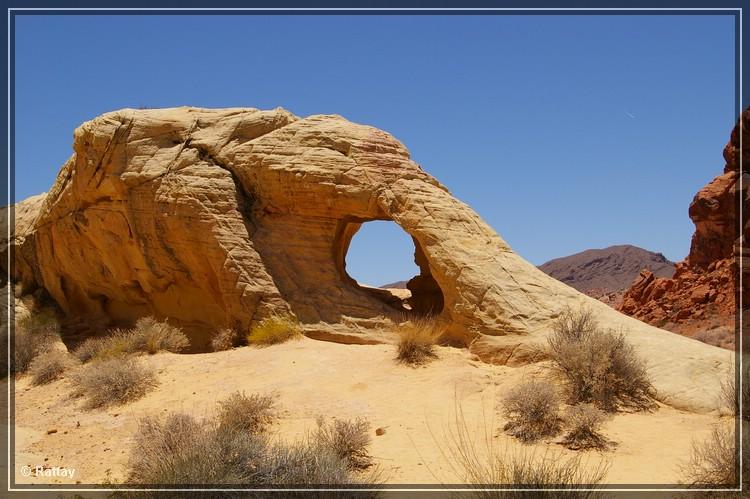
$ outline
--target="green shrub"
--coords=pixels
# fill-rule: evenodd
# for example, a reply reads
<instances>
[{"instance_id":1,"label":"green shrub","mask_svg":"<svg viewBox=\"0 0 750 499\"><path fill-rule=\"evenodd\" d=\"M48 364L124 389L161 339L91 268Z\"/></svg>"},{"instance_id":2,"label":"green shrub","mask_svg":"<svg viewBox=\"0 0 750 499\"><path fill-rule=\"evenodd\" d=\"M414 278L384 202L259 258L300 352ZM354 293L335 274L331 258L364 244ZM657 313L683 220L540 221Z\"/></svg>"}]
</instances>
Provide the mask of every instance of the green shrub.
<instances>
[{"instance_id":1,"label":"green shrub","mask_svg":"<svg viewBox=\"0 0 750 499\"><path fill-rule=\"evenodd\" d=\"M123 404L137 400L156 387L158 383L155 372L150 366L145 365L130 357L120 357L87 364L71 376L72 392L73 396L82 396L86 398L85 406L90 409Z\"/></svg>"},{"instance_id":2,"label":"green shrub","mask_svg":"<svg viewBox=\"0 0 750 499\"><path fill-rule=\"evenodd\" d=\"M403 363L415 366L421 365L437 357L434 347L441 333L441 331L434 319L427 317L422 318L412 317L410 320L399 325L397 330L399 337L397 355L396 359Z\"/></svg>"},{"instance_id":3,"label":"green shrub","mask_svg":"<svg viewBox=\"0 0 750 499\"><path fill-rule=\"evenodd\" d=\"M571 404L584 403L592 403L605 411L615 411L620 405L635 409L647 409L654 406L652 399L653 388L648 378L645 365L622 334L599 328L590 311L585 309L577 311L566 310L553 325L553 331L548 340L550 356L557 370L566 379Z\"/></svg>"},{"instance_id":4,"label":"green shrub","mask_svg":"<svg viewBox=\"0 0 750 499\"><path fill-rule=\"evenodd\" d=\"M560 400L554 388L549 383L533 380L516 385L503 399L503 412L508 421L504 428L506 432L525 442L533 442L541 438L557 435L561 428L561 419L559 411Z\"/></svg>"},{"instance_id":5,"label":"green shrub","mask_svg":"<svg viewBox=\"0 0 750 499\"><path fill-rule=\"evenodd\" d=\"M301 328L298 321L290 315L276 315L264 319L254 326L247 338L248 345L271 345L281 343L300 336L301 334Z\"/></svg>"}]
</instances>

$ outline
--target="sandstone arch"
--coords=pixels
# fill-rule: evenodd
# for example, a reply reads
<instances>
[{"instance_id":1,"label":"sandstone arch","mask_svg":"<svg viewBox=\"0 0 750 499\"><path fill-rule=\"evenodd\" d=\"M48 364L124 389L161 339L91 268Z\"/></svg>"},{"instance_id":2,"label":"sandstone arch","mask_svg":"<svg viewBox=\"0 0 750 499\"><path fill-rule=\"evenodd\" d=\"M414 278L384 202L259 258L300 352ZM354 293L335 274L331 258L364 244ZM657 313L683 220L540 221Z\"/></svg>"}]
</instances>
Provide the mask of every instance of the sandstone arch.
<instances>
[{"instance_id":1,"label":"sandstone arch","mask_svg":"<svg viewBox=\"0 0 750 499\"><path fill-rule=\"evenodd\" d=\"M417 239L410 235L414 248L413 259L419 270L419 274L411 278L407 283L407 288L411 295L407 300L386 290L362 285L350 276L346 269L346 257L352 240L363 224L374 221L374 219L368 220L345 218L342 222L333 243L336 267L343 280L351 286L364 290L389 305L396 311L404 315L415 314L421 316L439 316L443 310L444 302L444 294L432 276L431 267ZM379 220L392 222L392 220Z\"/></svg>"},{"instance_id":2,"label":"sandstone arch","mask_svg":"<svg viewBox=\"0 0 750 499\"><path fill-rule=\"evenodd\" d=\"M293 311L310 331L329 331L343 325L351 342L385 341L381 322L393 312L391 305L342 279L341 256L356 224L369 220L392 220L412 236L422 262L445 299L439 317L453 338L473 343L474 351L488 361L510 364L534 360L535 345L543 342L552 321L567 306L588 305L608 327L623 328L650 365L651 375L663 401L682 407L711 410L732 354L655 328L623 315L549 277L514 253L504 240L473 211L410 159L407 148L388 133L326 114L301 119L284 110L175 108L146 110L125 109L108 113L81 125L74 133L73 153L43 201L20 213L10 245L16 264L11 274L27 288L43 287L67 315L127 324L146 314L167 317L187 329L196 345L206 340L206 333L225 326L247 331L253 322L275 312ZM414 289L428 290L433 281L413 282Z\"/></svg>"}]
</instances>

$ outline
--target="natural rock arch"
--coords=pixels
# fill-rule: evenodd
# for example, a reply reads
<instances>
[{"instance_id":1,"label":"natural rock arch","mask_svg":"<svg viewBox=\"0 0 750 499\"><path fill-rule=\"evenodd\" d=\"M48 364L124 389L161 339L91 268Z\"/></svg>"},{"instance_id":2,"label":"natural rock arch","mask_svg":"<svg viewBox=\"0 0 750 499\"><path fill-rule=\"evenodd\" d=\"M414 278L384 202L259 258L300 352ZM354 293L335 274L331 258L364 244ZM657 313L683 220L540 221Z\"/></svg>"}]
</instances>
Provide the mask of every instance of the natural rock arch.
<instances>
[{"instance_id":1,"label":"natural rock arch","mask_svg":"<svg viewBox=\"0 0 750 499\"><path fill-rule=\"evenodd\" d=\"M472 351L487 361L512 365L537 359L552 322L567 307L588 306L604 326L623 330L647 363L660 400L678 407L707 411L715 408L715 397L731 363L731 353L651 327L619 313L548 276L517 255L483 219L411 160L407 148L388 133L327 114L300 118L284 110L177 108L115 111L86 122L74 131L74 151L45 197L19 205L14 235L3 246L12 253L11 278L25 289L43 288L67 315L91 322L103 319L111 324L128 324L147 314L167 318L185 328L198 348L216 328L233 327L246 333L256 321L275 313L294 312L310 335L334 339L361 342L387 341L384 325L393 308L342 279L341 256L354 225L367 220L392 220L411 235L445 301L438 319L449 337L471 345Z\"/></svg>"},{"instance_id":2,"label":"natural rock arch","mask_svg":"<svg viewBox=\"0 0 750 499\"><path fill-rule=\"evenodd\" d=\"M418 240L409 234L414 246L414 261L419 270L419 274L410 279L407 283L407 288L412 295L406 300L394 295L387 290L365 286L358 282L349 275L346 269L346 257L352 240L363 224L377 219L345 219L333 242L335 263L337 271L344 281L353 287L364 290L404 315L414 314L420 316L437 316L443 311L444 303L444 296L442 291L432 275L432 271L428 260ZM391 220L378 219L385 221L394 222ZM405 304L409 308L404 308Z\"/></svg>"}]
</instances>

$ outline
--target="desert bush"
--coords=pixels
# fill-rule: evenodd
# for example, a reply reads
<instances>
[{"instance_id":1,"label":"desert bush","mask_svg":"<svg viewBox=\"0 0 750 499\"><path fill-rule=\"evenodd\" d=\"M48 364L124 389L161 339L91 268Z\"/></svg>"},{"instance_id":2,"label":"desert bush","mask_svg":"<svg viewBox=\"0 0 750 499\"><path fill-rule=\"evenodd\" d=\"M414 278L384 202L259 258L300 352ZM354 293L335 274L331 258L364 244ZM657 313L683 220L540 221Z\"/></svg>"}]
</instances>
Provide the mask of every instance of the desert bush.
<instances>
[{"instance_id":1,"label":"desert bush","mask_svg":"<svg viewBox=\"0 0 750 499\"><path fill-rule=\"evenodd\" d=\"M102 337L91 337L84 340L72 353L82 362L88 362L92 360L103 360L122 357L133 352L133 343L131 335L129 331L120 329L114 329L107 332L107 335Z\"/></svg>"},{"instance_id":2,"label":"desert bush","mask_svg":"<svg viewBox=\"0 0 750 499\"><path fill-rule=\"evenodd\" d=\"M734 415L738 415L740 408L740 396L742 400L742 406L745 413L743 417L747 420L750 413L750 366L747 361L743 363L743 373L742 393L740 394L736 386L736 379L734 375L734 369L729 372L721 385L720 400L720 408L728 411Z\"/></svg>"},{"instance_id":3,"label":"desert bush","mask_svg":"<svg viewBox=\"0 0 750 499\"><path fill-rule=\"evenodd\" d=\"M48 310L35 311L19 319L16 323L16 327L27 332L33 336L39 338L55 338L59 337L60 331L60 326L54 313Z\"/></svg>"},{"instance_id":4,"label":"desert bush","mask_svg":"<svg viewBox=\"0 0 750 499\"><path fill-rule=\"evenodd\" d=\"M238 339L238 334L236 330L229 328L224 328L215 332L212 336L210 342L211 350L215 352L228 350L234 347Z\"/></svg>"},{"instance_id":5,"label":"desert bush","mask_svg":"<svg viewBox=\"0 0 750 499\"><path fill-rule=\"evenodd\" d=\"M172 326L166 321L158 321L152 317L143 317L136 322L135 326L131 331L130 337L132 342L131 351L144 352L150 354L154 354L160 351L166 351L177 353L184 350L189 347L190 343L186 335L179 328Z\"/></svg>"},{"instance_id":6,"label":"desert bush","mask_svg":"<svg viewBox=\"0 0 750 499\"><path fill-rule=\"evenodd\" d=\"M74 365L73 358L69 353L59 350L49 350L35 357L29 368L32 384L37 385L47 384L63 377L64 373Z\"/></svg>"},{"instance_id":7,"label":"desert bush","mask_svg":"<svg viewBox=\"0 0 750 499\"><path fill-rule=\"evenodd\" d=\"M298 321L292 315L276 315L264 319L254 326L247 338L248 344L255 345L270 345L284 342L301 335L301 329Z\"/></svg>"},{"instance_id":8,"label":"desert bush","mask_svg":"<svg viewBox=\"0 0 750 499\"><path fill-rule=\"evenodd\" d=\"M116 358L140 352L154 354L160 351L180 352L189 346L189 340L180 329L172 326L165 322L159 322L150 316L138 320L133 329L111 329L106 336L86 338L72 353L82 362L88 362L92 360L100 360Z\"/></svg>"},{"instance_id":9,"label":"desert bush","mask_svg":"<svg viewBox=\"0 0 750 499\"><path fill-rule=\"evenodd\" d=\"M620 405L635 409L645 409L653 407L652 395L653 389L647 375L645 364L637 355L632 345L626 341L624 334L602 329L598 326L590 311L585 308L577 311L566 310L553 325L553 331L548 340L550 356L556 368L566 378L571 404L592 403L605 411L615 411Z\"/></svg>"},{"instance_id":10,"label":"desert bush","mask_svg":"<svg viewBox=\"0 0 750 499\"><path fill-rule=\"evenodd\" d=\"M128 465L128 482L152 485L241 485L245 487L257 487L279 485L293 486L355 484L374 483L372 478L355 473L349 468L347 460L336 455L332 449L322 447L317 441L310 439L291 444L281 442L271 443L266 434L244 431L235 426L222 425L216 420L199 421L188 414L170 414L162 421L155 418L145 418L140 422Z\"/></svg>"},{"instance_id":11,"label":"desert bush","mask_svg":"<svg viewBox=\"0 0 750 499\"><path fill-rule=\"evenodd\" d=\"M253 394L248 396L240 392L235 392L226 399L219 402L219 408L217 416L218 424L223 427L253 433L260 433L277 417L275 407L276 399L275 395L267 395Z\"/></svg>"},{"instance_id":12,"label":"desert bush","mask_svg":"<svg viewBox=\"0 0 750 499\"><path fill-rule=\"evenodd\" d=\"M571 407L566 411L565 424L567 430L562 443L571 449L577 450L584 449L605 449L609 446L609 442L601 433L601 427L606 417L603 412L591 404L582 404Z\"/></svg>"},{"instance_id":13,"label":"desert bush","mask_svg":"<svg viewBox=\"0 0 750 499\"><path fill-rule=\"evenodd\" d=\"M737 464L738 450L735 445L733 427L728 424L714 426L710 437L702 442L694 441L689 461L682 468L685 483L694 486L722 486L737 485Z\"/></svg>"},{"instance_id":14,"label":"desert bush","mask_svg":"<svg viewBox=\"0 0 750 499\"><path fill-rule=\"evenodd\" d=\"M320 417L317 421L317 429L313 436L314 440L321 448L329 449L338 457L345 460L350 468L355 469L367 468L372 462L366 448L371 444L370 424L367 419L358 417L354 420L343 420L335 419L328 424Z\"/></svg>"},{"instance_id":15,"label":"desert bush","mask_svg":"<svg viewBox=\"0 0 750 499\"><path fill-rule=\"evenodd\" d=\"M505 431L525 442L532 442L544 437L557 435L561 428L561 420L559 410L560 401L556 391L549 383L533 380L516 385L503 399L503 412L509 422L503 427Z\"/></svg>"},{"instance_id":16,"label":"desert bush","mask_svg":"<svg viewBox=\"0 0 750 499\"><path fill-rule=\"evenodd\" d=\"M82 396L86 398L86 407L91 409L123 404L142 398L146 393L156 387L158 383L155 372L151 367L143 364L132 358L126 357L124 358L113 358L85 365L71 376L71 380L73 388L72 394L77 397Z\"/></svg>"},{"instance_id":17,"label":"desert bush","mask_svg":"<svg viewBox=\"0 0 750 499\"><path fill-rule=\"evenodd\" d=\"M13 354L11 359L10 372L25 373L30 367L33 359L41 353L47 351L55 340L59 339L60 330L59 323L52 312L44 310L32 313L18 320L15 325L14 334Z\"/></svg>"},{"instance_id":18,"label":"desert bush","mask_svg":"<svg viewBox=\"0 0 750 499\"><path fill-rule=\"evenodd\" d=\"M584 460L579 456L569 456L556 451L546 450L542 453L533 448L519 448L514 446L498 445L498 440L494 438L493 425L487 421L477 424L478 432L472 431L466 422L460 405L456 404L455 421L442 438L435 440L440 453L461 482L476 489L465 496L483 499L534 499L544 495L540 492L516 489L537 489L552 488L565 490L550 495L572 499L591 499L603 496L598 490L605 478L610 464L602 458ZM501 489L504 485L515 490L489 490Z\"/></svg>"},{"instance_id":19,"label":"desert bush","mask_svg":"<svg viewBox=\"0 0 750 499\"><path fill-rule=\"evenodd\" d=\"M263 470L252 464L263 460L267 451L267 443L264 436L230 430L220 431L209 422L199 421L187 414L176 413L168 415L163 422L150 416L140 421L128 465L129 471L128 482L148 485L201 484L236 484L253 482L263 478Z\"/></svg>"},{"instance_id":20,"label":"desert bush","mask_svg":"<svg viewBox=\"0 0 750 499\"><path fill-rule=\"evenodd\" d=\"M436 357L434 349L437 340L441 333L434 319L428 317L424 318L411 317L408 322L400 324L397 331L399 336L397 355L396 359L403 363L411 365L421 365Z\"/></svg>"}]
</instances>

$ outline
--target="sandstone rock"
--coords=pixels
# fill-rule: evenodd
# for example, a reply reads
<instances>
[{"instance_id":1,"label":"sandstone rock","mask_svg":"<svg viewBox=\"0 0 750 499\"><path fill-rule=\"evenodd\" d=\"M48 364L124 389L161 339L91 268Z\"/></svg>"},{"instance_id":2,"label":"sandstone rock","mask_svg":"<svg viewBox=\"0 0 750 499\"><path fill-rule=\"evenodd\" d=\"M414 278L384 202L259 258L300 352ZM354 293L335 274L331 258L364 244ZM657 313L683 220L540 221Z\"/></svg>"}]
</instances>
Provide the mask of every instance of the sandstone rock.
<instances>
[{"instance_id":1,"label":"sandstone rock","mask_svg":"<svg viewBox=\"0 0 750 499\"><path fill-rule=\"evenodd\" d=\"M673 279L656 278L642 275L626 292L619 310L654 325L663 325L666 321L670 330L690 336L701 335L714 341L720 340L723 346L733 349L738 271L740 236L744 247L750 240L750 226L746 220L740 234L737 206L742 202L744 213L750 213L750 182L747 178L750 162L746 151L743 157L743 172L739 171L740 134L745 142L749 143L750 110L745 110L732 132L723 154L726 161L724 172L706 185L697 193L689 207L689 215L695 226L689 254L685 260L677 264ZM743 308L748 308L750 297L750 274L744 277ZM670 311L666 318L653 312L656 304L666 309L668 303ZM743 192L739 192L740 175L744 175ZM646 278L653 280L653 285L647 289ZM708 335L704 334L708 330L725 332ZM743 269L746 273L750 267L744 264Z\"/></svg>"},{"instance_id":2,"label":"sandstone rock","mask_svg":"<svg viewBox=\"0 0 750 499\"><path fill-rule=\"evenodd\" d=\"M603 325L625 331L647 363L660 399L675 406L704 411L714 410L720 383L731 363L731 353L651 327L624 315L550 277L519 257L477 214L411 160L405 146L381 130L351 123L339 116L297 117L284 110L178 108L157 110L119 110L82 124L74 134L74 152L41 204L28 230L16 230L14 280L45 289L68 317L126 325L147 314L167 319L185 328L197 350L204 348L211 331L227 326L246 332L254 322L275 313L294 313L311 336L356 344L387 341L387 325L409 313L434 313L454 340L473 344L473 351L507 365L535 361L553 322L566 307L588 306ZM363 222L390 219L412 236L420 275L409 282L411 312L393 292L361 286L346 273L345 257L350 241Z\"/></svg>"}]
</instances>

